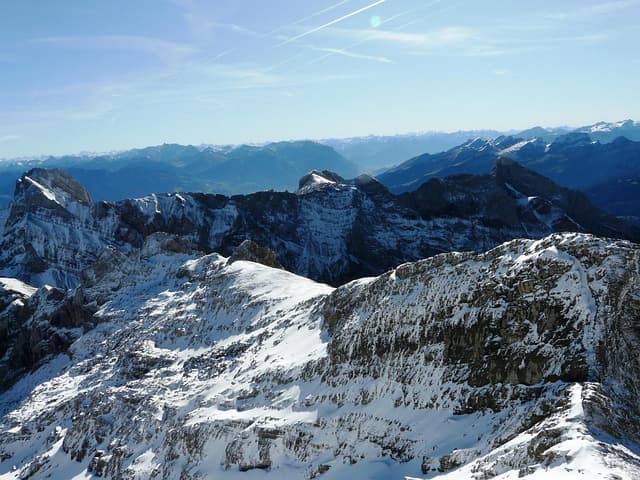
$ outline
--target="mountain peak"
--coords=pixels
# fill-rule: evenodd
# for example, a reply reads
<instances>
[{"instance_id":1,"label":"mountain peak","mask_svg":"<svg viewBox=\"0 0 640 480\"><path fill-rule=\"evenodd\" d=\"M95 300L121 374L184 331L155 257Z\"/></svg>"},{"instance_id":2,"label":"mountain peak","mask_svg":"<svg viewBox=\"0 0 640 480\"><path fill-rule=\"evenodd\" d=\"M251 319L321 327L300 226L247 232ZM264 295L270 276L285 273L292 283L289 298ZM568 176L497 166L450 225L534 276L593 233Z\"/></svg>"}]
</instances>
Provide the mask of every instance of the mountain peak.
<instances>
[{"instance_id":1,"label":"mountain peak","mask_svg":"<svg viewBox=\"0 0 640 480\"><path fill-rule=\"evenodd\" d=\"M299 184L298 193L307 193L321 189L328 185L334 185L345 182L343 177L333 172L326 170L321 171L313 170L300 179Z\"/></svg>"},{"instance_id":2,"label":"mountain peak","mask_svg":"<svg viewBox=\"0 0 640 480\"><path fill-rule=\"evenodd\" d=\"M17 180L16 185L16 196L23 194L29 195L35 198L43 198L50 202L56 203L65 208L71 203L79 203L86 206L91 204L91 198L87 190L69 174L60 169L51 169L35 168L28 171Z\"/></svg>"}]
</instances>

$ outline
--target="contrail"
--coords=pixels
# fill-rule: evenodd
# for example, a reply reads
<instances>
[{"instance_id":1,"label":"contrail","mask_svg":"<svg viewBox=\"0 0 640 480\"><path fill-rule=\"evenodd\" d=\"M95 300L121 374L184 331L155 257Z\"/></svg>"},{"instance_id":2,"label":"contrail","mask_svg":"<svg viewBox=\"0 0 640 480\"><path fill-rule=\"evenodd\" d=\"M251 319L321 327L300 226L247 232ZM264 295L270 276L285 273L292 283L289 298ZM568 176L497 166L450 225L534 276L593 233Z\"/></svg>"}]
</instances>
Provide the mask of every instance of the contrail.
<instances>
[{"instance_id":1,"label":"contrail","mask_svg":"<svg viewBox=\"0 0 640 480\"><path fill-rule=\"evenodd\" d=\"M273 30L266 35L270 35L277 32L290 27L297 25L306 21L335 9L351 1L352 0L343 0L339 2L309 15L305 17L288 24L280 26Z\"/></svg>"},{"instance_id":2,"label":"contrail","mask_svg":"<svg viewBox=\"0 0 640 480\"><path fill-rule=\"evenodd\" d=\"M309 35L340 22L361 13L385 2L387 0L379 0L375 2L359 9L355 11L333 20L327 23L317 27L298 35L290 38L284 41L276 46L281 46Z\"/></svg>"}]
</instances>

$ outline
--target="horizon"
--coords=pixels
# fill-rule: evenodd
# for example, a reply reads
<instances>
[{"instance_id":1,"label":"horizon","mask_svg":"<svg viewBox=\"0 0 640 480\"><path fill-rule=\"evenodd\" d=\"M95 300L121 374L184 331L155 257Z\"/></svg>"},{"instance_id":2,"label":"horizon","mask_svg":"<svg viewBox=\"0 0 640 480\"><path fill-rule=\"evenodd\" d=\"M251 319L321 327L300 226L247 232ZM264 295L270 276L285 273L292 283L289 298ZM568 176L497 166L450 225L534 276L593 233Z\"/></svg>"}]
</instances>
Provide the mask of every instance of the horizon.
<instances>
[{"instance_id":1,"label":"horizon","mask_svg":"<svg viewBox=\"0 0 640 480\"><path fill-rule=\"evenodd\" d=\"M0 157L0 162L25 161L54 158L68 157L92 157L114 155L127 152L149 148L155 148L167 145L175 145L205 149L214 147L223 148L236 148L244 146L251 146L260 147L278 143L311 142L327 145L324 142L356 139L408 137L433 134L448 135L481 132L492 132L507 136L515 136L529 129L541 128L550 131L561 129L569 133L574 130L599 124L614 124L631 121L636 124L640 123L631 118L621 120L607 121L601 120L588 125L568 125L548 126L534 125L523 129L499 130L488 128L482 128L466 130L427 130L398 133L357 135L348 137L314 138L287 138L254 142L226 143L189 143L165 142L148 145L137 145L116 149L101 151L82 150L73 152L66 152L58 154L23 155L15 157ZM482 139L491 139L488 137L478 136Z\"/></svg>"},{"instance_id":2,"label":"horizon","mask_svg":"<svg viewBox=\"0 0 640 480\"><path fill-rule=\"evenodd\" d=\"M0 79L0 100L5 106L0 113L0 159L68 155L72 152L114 152L158 144L207 145L259 144L300 139L316 140L478 130L519 131L539 125L585 126L609 119L640 118L640 98L634 93L640 73L640 57L634 49L640 0L539 2L534 5L514 5L502 0L482 4L460 0L329 0L304 3L282 0L275 7L248 0L227 7L200 0L144 0L131 4L122 0L89 6L78 0L68 0L44 7L31 0L9 5L0 21L0 65L5 73Z\"/></svg>"}]
</instances>

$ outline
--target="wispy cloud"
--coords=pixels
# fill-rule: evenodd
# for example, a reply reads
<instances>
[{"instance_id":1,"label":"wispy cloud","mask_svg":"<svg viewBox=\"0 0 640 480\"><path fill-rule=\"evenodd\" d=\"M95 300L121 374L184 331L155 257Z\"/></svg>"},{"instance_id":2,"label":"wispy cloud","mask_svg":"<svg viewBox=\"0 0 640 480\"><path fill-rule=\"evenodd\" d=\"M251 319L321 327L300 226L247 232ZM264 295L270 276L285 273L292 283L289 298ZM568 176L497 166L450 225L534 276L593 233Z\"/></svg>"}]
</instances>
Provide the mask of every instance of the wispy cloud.
<instances>
[{"instance_id":1,"label":"wispy cloud","mask_svg":"<svg viewBox=\"0 0 640 480\"><path fill-rule=\"evenodd\" d=\"M374 56L352 52L344 49L332 48L318 47L311 46L308 47L315 51L329 53L356 59L368 60L383 63L393 63L392 59L382 56ZM320 57L320 59L315 59L318 61L324 57Z\"/></svg>"},{"instance_id":2,"label":"wispy cloud","mask_svg":"<svg viewBox=\"0 0 640 480\"><path fill-rule=\"evenodd\" d=\"M256 37L264 37L265 34L251 29L234 23L228 23L212 21L206 22L209 27L213 29L217 28L224 29L237 33L249 36Z\"/></svg>"},{"instance_id":3,"label":"wispy cloud","mask_svg":"<svg viewBox=\"0 0 640 480\"><path fill-rule=\"evenodd\" d=\"M28 43L34 45L46 45L79 49L105 49L124 50L144 52L153 55L162 60L167 62L171 62L182 59L198 51L194 46L188 44L169 41L152 37L129 35L95 35L93 36L65 36L43 37L31 39Z\"/></svg>"},{"instance_id":4,"label":"wispy cloud","mask_svg":"<svg viewBox=\"0 0 640 480\"><path fill-rule=\"evenodd\" d=\"M362 36L372 41L381 41L414 46L439 47L445 45L449 45L466 41L472 38L473 35L469 29L461 27L448 27L428 33L415 33L386 30L373 30L373 29L356 32L356 35Z\"/></svg>"},{"instance_id":5,"label":"wispy cloud","mask_svg":"<svg viewBox=\"0 0 640 480\"><path fill-rule=\"evenodd\" d=\"M616 13L632 7L640 5L640 0L614 0L581 7L571 11L551 12L546 17L555 20L563 20L584 17L592 17Z\"/></svg>"},{"instance_id":6,"label":"wispy cloud","mask_svg":"<svg viewBox=\"0 0 640 480\"><path fill-rule=\"evenodd\" d=\"M300 39L317 32L327 28L343 21L356 15L360 14L385 2L387 0L379 0L333 20L324 24L294 36L288 38L281 42L278 46L284 45Z\"/></svg>"},{"instance_id":7,"label":"wispy cloud","mask_svg":"<svg viewBox=\"0 0 640 480\"><path fill-rule=\"evenodd\" d=\"M21 136L16 134L7 134L3 135L0 135L0 143L9 142L17 140L21 138Z\"/></svg>"}]
</instances>

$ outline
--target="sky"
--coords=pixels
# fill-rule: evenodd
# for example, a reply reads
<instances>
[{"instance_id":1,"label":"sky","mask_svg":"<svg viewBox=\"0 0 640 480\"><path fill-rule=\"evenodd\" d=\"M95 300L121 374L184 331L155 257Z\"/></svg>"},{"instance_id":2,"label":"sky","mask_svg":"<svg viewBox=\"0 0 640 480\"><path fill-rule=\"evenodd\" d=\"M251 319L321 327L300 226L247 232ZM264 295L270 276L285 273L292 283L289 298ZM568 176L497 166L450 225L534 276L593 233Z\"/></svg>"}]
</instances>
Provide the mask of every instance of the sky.
<instances>
[{"instance_id":1,"label":"sky","mask_svg":"<svg viewBox=\"0 0 640 480\"><path fill-rule=\"evenodd\" d=\"M503 130L522 129L534 126L580 126L603 120L640 119L640 0L108 0L0 0L0 158L95 151L100 152L167 143L198 144L230 144L290 139L341 137L434 130L447 131L489 128Z\"/></svg>"}]
</instances>

